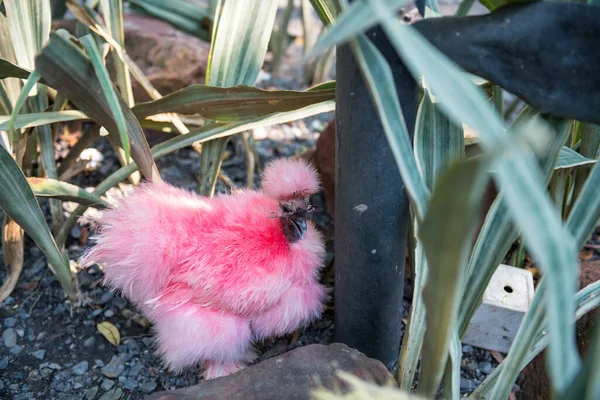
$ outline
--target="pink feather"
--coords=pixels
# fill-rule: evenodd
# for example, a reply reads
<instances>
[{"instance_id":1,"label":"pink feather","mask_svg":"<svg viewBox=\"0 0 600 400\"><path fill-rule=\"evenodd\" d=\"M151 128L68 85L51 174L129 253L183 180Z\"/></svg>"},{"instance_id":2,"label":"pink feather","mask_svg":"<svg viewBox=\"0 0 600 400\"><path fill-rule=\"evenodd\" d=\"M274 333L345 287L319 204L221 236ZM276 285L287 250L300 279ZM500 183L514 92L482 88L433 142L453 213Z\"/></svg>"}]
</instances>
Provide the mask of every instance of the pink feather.
<instances>
[{"instance_id":1,"label":"pink feather","mask_svg":"<svg viewBox=\"0 0 600 400\"><path fill-rule=\"evenodd\" d=\"M315 193L319 187L316 171L302 160L279 159L268 165L263 176L263 192L245 190L209 199L165 183L141 184L132 194L104 213L93 241L95 245L82 258L81 265L103 264L106 284L120 291L140 308L155 325L159 352L172 370L178 371L201 362L206 366L205 377L210 378L225 375L244 366L253 341L293 332L320 316L325 295L323 286L318 283L318 272L325 254L322 238L309 220L304 238L290 244L283 233L279 218L280 212L278 200Z\"/></svg>"}]
</instances>

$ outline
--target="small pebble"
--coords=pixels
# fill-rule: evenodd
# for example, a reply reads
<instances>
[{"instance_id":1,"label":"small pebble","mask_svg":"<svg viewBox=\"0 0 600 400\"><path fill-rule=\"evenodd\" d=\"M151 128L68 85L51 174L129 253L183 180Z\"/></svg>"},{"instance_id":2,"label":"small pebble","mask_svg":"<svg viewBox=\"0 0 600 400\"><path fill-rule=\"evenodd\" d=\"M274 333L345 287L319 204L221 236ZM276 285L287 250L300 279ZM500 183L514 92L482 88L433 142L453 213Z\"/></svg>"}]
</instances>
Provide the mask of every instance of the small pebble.
<instances>
[{"instance_id":1,"label":"small pebble","mask_svg":"<svg viewBox=\"0 0 600 400\"><path fill-rule=\"evenodd\" d=\"M4 325L7 327L14 327L17 321L17 319L13 317L9 317L9 318L4 319Z\"/></svg>"},{"instance_id":2,"label":"small pebble","mask_svg":"<svg viewBox=\"0 0 600 400\"><path fill-rule=\"evenodd\" d=\"M39 333L36 338L37 341L40 341L44 339L48 336L48 333L44 331L43 331Z\"/></svg>"},{"instance_id":3,"label":"small pebble","mask_svg":"<svg viewBox=\"0 0 600 400\"><path fill-rule=\"evenodd\" d=\"M14 355L18 355L23 349L23 347L18 345L17 345L12 348L11 347L10 353Z\"/></svg>"},{"instance_id":4,"label":"small pebble","mask_svg":"<svg viewBox=\"0 0 600 400\"><path fill-rule=\"evenodd\" d=\"M116 400L120 399L123 394L122 390L120 388L116 387L111 390L107 392L106 392L101 396L99 400Z\"/></svg>"},{"instance_id":5,"label":"small pebble","mask_svg":"<svg viewBox=\"0 0 600 400\"><path fill-rule=\"evenodd\" d=\"M94 336L89 336L83 343L84 347L92 347L94 345L96 340Z\"/></svg>"},{"instance_id":6,"label":"small pebble","mask_svg":"<svg viewBox=\"0 0 600 400\"><path fill-rule=\"evenodd\" d=\"M99 389L98 386L94 386L92 387L86 391L85 397L87 400L91 400L95 399Z\"/></svg>"},{"instance_id":7,"label":"small pebble","mask_svg":"<svg viewBox=\"0 0 600 400\"><path fill-rule=\"evenodd\" d=\"M103 375L109 378L117 378L123 371L125 367L125 361L123 355L113 356L109 363L104 366L101 371Z\"/></svg>"},{"instance_id":8,"label":"small pebble","mask_svg":"<svg viewBox=\"0 0 600 400\"><path fill-rule=\"evenodd\" d=\"M61 303L53 310L52 314L55 316L59 315L65 312L66 312L66 308L63 303Z\"/></svg>"},{"instance_id":9,"label":"small pebble","mask_svg":"<svg viewBox=\"0 0 600 400\"><path fill-rule=\"evenodd\" d=\"M104 293L97 302L97 304L104 305L102 304L106 304L111 301L114 297L114 292L110 291Z\"/></svg>"},{"instance_id":10,"label":"small pebble","mask_svg":"<svg viewBox=\"0 0 600 400\"><path fill-rule=\"evenodd\" d=\"M483 374L488 375L492 373L494 369L492 366L493 365L489 362L480 362L479 365L479 367Z\"/></svg>"},{"instance_id":11,"label":"small pebble","mask_svg":"<svg viewBox=\"0 0 600 400\"><path fill-rule=\"evenodd\" d=\"M105 311L104 312L104 316L108 318L110 318L114 316L114 311L110 309L109 309Z\"/></svg>"},{"instance_id":12,"label":"small pebble","mask_svg":"<svg viewBox=\"0 0 600 400\"><path fill-rule=\"evenodd\" d=\"M463 345L462 349L463 353L465 353L469 354L473 352L473 347L469 345Z\"/></svg>"},{"instance_id":13,"label":"small pebble","mask_svg":"<svg viewBox=\"0 0 600 400\"><path fill-rule=\"evenodd\" d=\"M6 356L1 359L0 360L0 370L2 370L6 369L9 363L9 359L8 356Z\"/></svg>"},{"instance_id":14,"label":"small pebble","mask_svg":"<svg viewBox=\"0 0 600 400\"><path fill-rule=\"evenodd\" d=\"M460 389L467 392L471 392L475 390L476 389L476 385L475 384L472 380L464 378L461 377L460 382Z\"/></svg>"},{"instance_id":15,"label":"small pebble","mask_svg":"<svg viewBox=\"0 0 600 400\"><path fill-rule=\"evenodd\" d=\"M45 356L46 350L38 350L33 352L32 351L31 355L40 360L43 360Z\"/></svg>"},{"instance_id":16,"label":"small pebble","mask_svg":"<svg viewBox=\"0 0 600 400\"><path fill-rule=\"evenodd\" d=\"M140 384L139 387L140 390L145 393L149 393L156 389L157 385L156 381L155 380L151 380L151 381Z\"/></svg>"},{"instance_id":17,"label":"small pebble","mask_svg":"<svg viewBox=\"0 0 600 400\"><path fill-rule=\"evenodd\" d=\"M11 348L15 346L16 346L17 340L17 335L14 329L10 328L2 332L2 336L4 344L7 348Z\"/></svg>"},{"instance_id":18,"label":"small pebble","mask_svg":"<svg viewBox=\"0 0 600 400\"><path fill-rule=\"evenodd\" d=\"M61 370L62 368L59 364L55 363L50 363L48 366L48 368L55 370Z\"/></svg>"},{"instance_id":19,"label":"small pebble","mask_svg":"<svg viewBox=\"0 0 600 400\"><path fill-rule=\"evenodd\" d=\"M87 361L83 361L79 363L72 368L73 373L77 375L83 375L88 369L88 363Z\"/></svg>"},{"instance_id":20,"label":"small pebble","mask_svg":"<svg viewBox=\"0 0 600 400\"><path fill-rule=\"evenodd\" d=\"M111 389L114 385L115 382L112 380L105 378L104 378L101 384L101 388L105 391L107 391Z\"/></svg>"}]
</instances>

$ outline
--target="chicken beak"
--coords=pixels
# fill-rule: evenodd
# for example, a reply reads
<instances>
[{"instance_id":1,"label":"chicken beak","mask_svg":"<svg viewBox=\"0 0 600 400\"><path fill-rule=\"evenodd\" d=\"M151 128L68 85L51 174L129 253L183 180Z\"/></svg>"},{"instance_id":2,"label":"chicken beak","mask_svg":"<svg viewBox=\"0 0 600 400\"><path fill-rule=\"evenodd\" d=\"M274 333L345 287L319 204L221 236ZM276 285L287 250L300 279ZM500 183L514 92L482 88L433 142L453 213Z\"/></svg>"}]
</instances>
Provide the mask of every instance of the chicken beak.
<instances>
[{"instance_id":1,"label":"chicken beak","mask_svg":"<svg viewBox=\"0 0 600 400\"><path fill-rule=\"evenodd\" d=\"M280 220L284 233L289 243L292 244L304 238L307 230L307 225L306 218L302 216L287 217L289 218L282 217Z\"/></svg>"}]
</instances>

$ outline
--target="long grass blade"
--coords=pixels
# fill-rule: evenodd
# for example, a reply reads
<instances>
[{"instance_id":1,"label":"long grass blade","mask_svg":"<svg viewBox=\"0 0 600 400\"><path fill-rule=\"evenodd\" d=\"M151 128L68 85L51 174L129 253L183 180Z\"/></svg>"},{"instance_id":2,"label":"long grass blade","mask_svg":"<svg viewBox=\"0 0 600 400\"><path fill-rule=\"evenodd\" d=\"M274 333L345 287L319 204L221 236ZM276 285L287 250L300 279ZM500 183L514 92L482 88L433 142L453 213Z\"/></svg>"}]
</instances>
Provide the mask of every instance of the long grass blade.
<instances>
[{"instance_id":1,"label":"long grass blade","mask_svg":"<svg viewBox=\"0 0 600 400\"><path fill-rule=\"evenodd\" d=\"M91 35L86 35L80 39L89 57L101 87L104 95L112 113L117 126L120 143L125 153L127 160L130 156L130 146L126 123L119 101L107 71L104 65L103 58L100 54L95 41Z\"/></svg>"},{"instance_id":2,"label":"long grass blade","mask_svg":"<svg viewBox=\"0 0 600 400\"><path fill-rule=\"evenodd\" d=\"M21 226L36 243L48 258L54 272L66 293L71 296L73 292L72 279L68 260L62 255L51 234L43 214L25 177L11 156L4 147L0 146L0 188L0 208L12 219Z\"/></svg>"},{"instance_id":3,"label":"long grass blade","mask_svg":"<svg viewBox=\"0 0 600 400\"><path fill-rule=\"evenodd\" d=\"M88 205L97 208L105 208L109 206L109 204L98 196L94 195L75 185L53 179L34 178L32 177L26 179L36 197L44 197L76 202L82 204Z\"/></svg>"},{"instance_id":4,"label":"long grass blade","mask_svg":"<svg viewBox=\"0 0 600 400\"><path fill-rule=\"evenodd\" d=\"M271 91L247 86L240 86L223 88L200 85L192 85L168 95L158 100L138 104L132 110L137 117L141 118L162 113L172 112L182 114L198 114L206 118L219 121L237 121L255 118L278 112L290 111L335 98L335 87L315 90L300 91L282 90Z\"/></svg>"},{"instance_id":5,"label":"long grass blade","mask_svg":"<svg viewBox=\"0 0 600 400\"><path fill-rule=\"evenodd\" d=\"M418 392L423 396L429 398L434 397L443 374L448 357L451 340L456 329L456 317L461 297L461 286L468 261L473 236L475 232L476 220L469 217L481 207L481 197L486 181L482 166L486 158L476 157L450 166L441 176L433 192L429 207L421 225L419 233L427 258L429 270L427 281L423 289L423 298L426 309L425 317L426 329L423 344Z\"/></svg>"},{"instance_id":6,"label":"long grass blade","mask_svg":"<svg viewBox=\"0 0 600 400\"><path fill-rule=\"evenodd\" d=\"M84 113L77 110L66 110L64 111L60 111L20 114L15 117L13 121L13 129L17 129L28 128L60 122L65 122L81 120L87 120L90 118ZM0 131L5 130L9 130L10 120L10 116L0 116Z\"/></svg>"},{"instance_id":7,"label":"long grass blade","mask_svg":"<svg viewBox=\"0 0 600 400\"><path fill-rule=\"evenodd\" d=\"M215 19L215 24L207 68L206 83L211 86L227 87L239 85L253 85L256 80L264 59L273 27L278 4L277 0L227 0L221 10L220 17ZM213 196L217 177L219 173L223 155L228 139L224 138L204 145L201 160L200 192L204 195Z\"/></svg>"}]
</instances>

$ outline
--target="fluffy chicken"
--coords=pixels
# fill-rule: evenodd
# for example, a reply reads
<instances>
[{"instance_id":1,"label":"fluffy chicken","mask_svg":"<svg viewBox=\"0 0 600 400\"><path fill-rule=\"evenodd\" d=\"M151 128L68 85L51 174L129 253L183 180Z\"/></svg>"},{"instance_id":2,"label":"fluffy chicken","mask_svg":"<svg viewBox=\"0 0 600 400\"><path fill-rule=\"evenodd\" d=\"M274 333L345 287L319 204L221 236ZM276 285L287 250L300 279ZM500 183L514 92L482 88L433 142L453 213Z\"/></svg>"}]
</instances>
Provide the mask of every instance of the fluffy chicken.
<instances>
[{"instance_id":1,"label":"fluffy chicken","mask_svg":"<svg viewBox=\"0 0 600 400\"><path fill-rule=\"evenodd\" d=\"M252 354L252 345L255 341L292 332L320 316L325 296L324 287L318 283L318 275L325 253L321 236L307 217L311 209L307 198L319 190L319 182L314 169L302 160L278 159L265 168L262 178L262 191L247 190L208 198L162 183L146 183L139 186L132 194L104 213L98 224L93 246L80 261L83 266L97 263L103 265L106 284L119 291L137 305L154 324L158 351L171 370L177 372L200 363L204 366L206 379L227 375L242 368Z\"/></svg>"}]
</instances>

